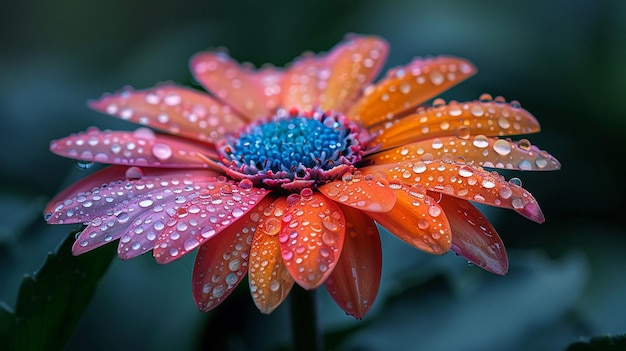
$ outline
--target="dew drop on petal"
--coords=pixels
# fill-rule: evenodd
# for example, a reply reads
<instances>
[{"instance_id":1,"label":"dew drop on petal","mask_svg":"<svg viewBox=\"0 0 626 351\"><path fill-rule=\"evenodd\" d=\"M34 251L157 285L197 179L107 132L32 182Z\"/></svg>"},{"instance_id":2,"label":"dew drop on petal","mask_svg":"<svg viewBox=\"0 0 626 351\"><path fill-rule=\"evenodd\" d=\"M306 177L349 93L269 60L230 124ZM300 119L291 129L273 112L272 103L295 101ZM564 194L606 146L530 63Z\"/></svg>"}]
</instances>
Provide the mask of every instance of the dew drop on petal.
<instances>
[{"instance_id":1,"label":"dew drop on petal","mask_svg":"<svg viewBox=\"0 0 626 351\"><path fill-rule=\"evenodd\" d=\"M75 165L78 169L83 170L85 170L91 168L94 164L94 162L89 161L77 160L76 162L75 160Z\"/></svg>"},{"instance_id":2,"label":"dew drop on petal","mask_svg":"<svg viewBox=\"0 0 626 351\"><path fill-rule=\"evenodd\" d=\"M172 155L172 149L166 144L162 143L158 143L152 146L152 153L155 157L161 161L165 161L171 157Z\"/></svg>"},{"instance_id":3,"label":"dew drop on petal","mask_svg":"<svg viewBox=\"0 0 626 351\"><path fill-rule=\"evenodd\" d=\"M464 126L463 126L456 129L456 135L459 139L463 139L465 140L469 139L470 135L470 130L468 127Z\"/></svg>"},{"instance_id":4,"label":"dew drop on petal","mask_svg":"<svg viewBox=\"0 0 626 351\"><path fill-rule=\"evenodd\" d=\"M504 156L509 154L511 151L511 146L509 142L505 140L501 139L500 139L495 142L493 146L493 150L500 155Z\"/></svg>"},{"instance_id":5,"label":"dew drop on petal","mask_svg":"<svg viewBox=\"0 0 626 351\"><path fill-rule=\"evenodd\" d=\"M143 177L143 171L138 167L131 167L127 169L125 173L125 177L128 179L139 179Z\"/></svg>"}]
</instances>

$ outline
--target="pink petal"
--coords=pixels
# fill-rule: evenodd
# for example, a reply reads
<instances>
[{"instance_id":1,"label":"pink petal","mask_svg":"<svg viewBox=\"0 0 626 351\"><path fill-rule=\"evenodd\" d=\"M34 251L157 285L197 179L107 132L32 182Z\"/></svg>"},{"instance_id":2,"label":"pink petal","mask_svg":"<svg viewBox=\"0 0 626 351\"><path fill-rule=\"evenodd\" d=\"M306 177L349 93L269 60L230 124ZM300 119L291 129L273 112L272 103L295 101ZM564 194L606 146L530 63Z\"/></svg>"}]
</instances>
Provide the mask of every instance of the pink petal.
<instances>
[{"instance_id":1,"label":"pink petal","mask_svg":"<svg viewBox=\"0 0 626 351\"><path fill-rule=\"evenodd\" d=\"M508 257L503 242L491 224L477 208L467 201L449 196L443 194L439 203L444 210L452 228L452 250L478 266L492 273L503 275L507 273L508 269ZM431 196L437 196L435 193Z\"/></svg>"},{"instance_id":2,"label":"pink petal","mask_svg":"<svg viewBox=\"0 0 626 351\"><path fill-rule=\"evenodd\" d=\"M252 187L252 182L247 179L237 183L231 180L220 180L212 182L198 192L196 196L178 209L166 224L166 228L157 239L153 253L157 262L164 264L179 258L183 256L227 228L237 222L256 206L269 192L264 189Z\"/></svg>"},{"instance_id":3,"label":"pink petal","mask_svg":"<svg viewBox=\"0 0 626 351\"><path fill-rule=\"evenodd\" d=\"M100 131L95 128L91 128L86 132L72 135L62 139L56 140L51 143L50 150L58 155L84 161L111 164L131 165L153 167L182 168L206 168L210 166L206 161L214 152L208 147L183 139L161 134L155 134L152 130L145 128L139 128L135 132L113 131Z\"/></svg>"},{"instance_id":4,"label":"pink petal","mask_svg":"<svg viewBox=\"0 0 626 351\"><path fill-rule=\"evenodd\" d=\"M223 52L204 52L194 55L190 62L191 70L195 77L203 86L217 97L250 119L266 118L271 116L280 103L280 86L282 78L282 72L273 68L266 68L257 71L240 65Z\"/></svg>"},{"instance_id":5,"label":"pink petal","mask_svg":"<svg viewBox=\"0 0 626 351\"><path fill-rule=\"evenodd\" d=\"M326 288L337 305L343 309L345 313L359 319L363 318L372 306L376 297L379 288L382 266L382 253L381 242L375 222L361 211L348 207L340 205L346 219L346 233L342 252L336 267L325 283Z\"/></svg>"},{"instance_id":6,"label":"pink petal","mask_svg":"<svg viewBox=\"0 0 626 351\"><path fill-rule=\"evenodd\" d=\"M148 126L174 134L206 142L214 142L222 138L226 133L234 131L243 126L243 120L233 112L229 106L221 104L205 93L171 84L165 84L153 88L140 91L127 89L111 95L106 95L98 100L90 102L90 107L101 112L109 114L137 123Z\"/></svg>"},{"instance_id":7,"label":"pink petal","mask_svg":"<svg viewBox=\"0 0 626 351\"><path fill-rule=\"evenodd\" d=\"M268 197L261 200L255 208L207 242L203 243L200 248L195 262L192 281L192 287L194 299L200 311L207 312L215 308L231 294L247 273L250 248L257 224L262 217L263 211L272 203L273 199ZM193 242L194 249L199 244Z\"/></svg>"}]
</instances>

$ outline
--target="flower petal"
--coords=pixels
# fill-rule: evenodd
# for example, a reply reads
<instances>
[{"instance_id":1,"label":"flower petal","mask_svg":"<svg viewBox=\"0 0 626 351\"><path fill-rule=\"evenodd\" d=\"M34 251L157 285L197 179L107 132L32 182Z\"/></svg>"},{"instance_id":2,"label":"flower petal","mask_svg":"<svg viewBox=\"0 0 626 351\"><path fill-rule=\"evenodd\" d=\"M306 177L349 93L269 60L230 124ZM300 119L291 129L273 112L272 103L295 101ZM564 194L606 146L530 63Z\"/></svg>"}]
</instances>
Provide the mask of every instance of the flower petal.
<instances>
[{"instance_id":1,"label":"flower petal","mask_svg":"<svg viewBox=\"0 0 626 351\"><path fill-rule=\"evenodd\" d=\"M151 210L162 202L162 198L171 194L176 194L184 201L202 186L215 179L215 173L205 170L177 170L114 166L104 169L84 178L72 185L56 196L49 202L44 211L47 222L53 224L85 223L95 220L101 216L116 215L126 211L130 215L137 215L141 212Z\"/></svg>"},{"instance_id":2,"label":"flower petal","mask_svg":"<svg viewBox=\"0 0 626 351\"><path fill-rule=\"evenodd\" d=\"M206 168L211 165L205 161L213 152L207 147L196 144L191 141L162 134L155 134L152 130L142 127L133 132L117 131L100 131L93 127L83 133L75 134L51 142L50 150L57 155L83 161L111 164L131 165L153 167L178 168Z\"/></svg>"},{"instance_id":3,"label":"flower petal","mask_svg":"<svg viewBox=\"0 0 626 351\"><path fill-rule=\"evenodd\" d=\"M323 90L327 85L331 70L327 63L319 57L311 55L305 55L295 60L286 72L283 80L281 89L282 95L282 106L288 109L295 108L299 109L303 111L307 111L319 106Z\"/></svg>"},{"instance_id":4,"label":"flower petal","mask_svg":"<svg viewBox=\"0 0 626 351\"><path fill-rule=\"evenodd\" d=\"M503 275L507 273L508 269L508 257L503 242L489 221L479 210L466 200L444 195L442 195L439 203L444 210L451 226L452 230L452 244L451 249L458 254L464 257L474 264L492 273Z\"/></svg>"},{"instance_id":5,"label":"flower petal","mask_svg":"<svg viewBox=\"0 0 626 351\"><path fill-rule=\"evenodd\" d=\"M329 198L341 204L353 207L360 210L364 210L374 212L388 212L396 202L395 191L388 188L388 183L383 179L377 179L370 175L363 175L360 171L355 174L345 174L342 178L318 187L319 191Z\"/></svg>"},{"instance_id":6,"label":"flower petal","mask_svg":"<svg viewBox=\"0 0 626 351\"><path fill-rule=\"evenodd\" d=\"M208 94L170 84L165 84L147 90L137 91L126 89L118 93L105 95L98 100L89 103L90 107L98 111L173 134L201 141L214 143L227 133L234 131L243 126L244 121L232 111L230 107L222 104L212 98Z\"/></svg>"},{"instance_id":7,"label":"flower petal","mask_svg":"<svg viewBox=\"0 0 626 351\"><path fill-rule=\"evenodd\" d=\"M367 212L368 215L396 236L410 245L429 253L438 254L443 254L450 249L451 241L451 233L450 226L444 212L435 200L427 195L423 191L405 187L401 187L396 193L397 199L396 203L392 210L386 213Z\"/></svg>"},{"instance_id":8,"label":"flower petal","mask_svg":"<svg viewBox=\"0 0 626 351\"><path fill-rule=\"evenodd\" d=\"M280 86L282 78L282 72L274 68L266 68L257 71L239 64L223 52L204 52L194 55L190 62L191 70L197 80L208 90L250 119L266 118L271 116L273 110L277 108L280 102L281 92Z\"/></svg>"},{"instance_id":9,"label":"flower petal","mask_svg":"<svg viewBox=\"0 0 626 351\"><path fill-rule=\"evenodd\" d=\"M359 319L363 318L373 304L379 288L382 266L382 251L380 237L375 222L361 211L345 206L340 205L346 219L346 234L341 255L336 267L325 283L326 288L335 302L343 309L345 313Z\"/></svg>"},{"instance_id":10,"label":"flower petal","mask_svg":"<svg viewBox=\"0 0 626 351\"><path fill-rule=\"evenodd\" d=\"M364 37L353 35L347 37L348 40L337 45L328 56L329 63L332 68L332 73L328 80L328 85L324 92L325 99L321 103L322 110L332 110L344 112L360 97L365 86L371 83L379 72L386 59L388 51L388 44L382 39L375 37Z\"/></svg>"},{"instance_id":11,"label":"flower petal","mask_svg":"<svg viewBox=\"0 0 626 351\"><path fill-rule=\"evenodd\" d=\"M524 139L518 142L479 135L465 139L461 139L455 136L440 137L416 142L392 149L380 152L370 157L375 164L394 163L405 161L414 161L435 159L452 160L457 163L463 163L485 167L518 170L531 170L536 171L560 169L560 164L558 160L545 151L541 150Z\"/></svg>"},{"instance_id":12,"label":"flower petal","mask_svg":"<svg viewBox=\"0 0 626 351\"><path fill-rule=\"evenodd\" d=\"M283 197L278 199L263 211L262 219L258 221L250 251L249 266L249 282L251 294L256 305L262 313L269 314L283 302L290 292L294 282L282 259L278 233L281 231L282 216L286 212L287 204Z\"/></svg>"},{"instance_id":13,"label":"flower petal","mask_svg":"<svg viewBox=\"0 0 626 351\"><path fill-rule=\"evenodd\" d=\"M168 263L183 256L237 222L256 206L269 192L261 188L253 188L250 180L244 180L240 182L218 178L215 182L210 183L198 192L197 196L191 199L174 213L157 239L153 253L157 262L163 264Z\"/></svg>"},{"instance_id":14,"label":"flower petal","mask_svg":"<svg viewBox=\"0 0 626 351\"><path fill-rule=\"evenodd\" d=\"M287 200L288 208L282 219L283 223L279 237L282 258L291 275L298 284L306 289L314 289L323 283L332 272L339 258L343 245L345 230L345 219L340 207L317 191L307 196L302 196L295 194L290 195Z\"/></svg>"},{"instance_id":15,"label":"flower petal","mask_svg":"<svg viewBox=\"0 0 626 351\"><path fill-rule=\"evenodd\" d=\"M258 221L262 218L262 213L272 202L272 198L263 198L254 209L207 242L201 245L194 266L192 281L192 288L194 299L200 311L207 312L215 308L231 294L247 273L250 248ZM191 249L200 244L196 241Z\"/></svg>"},{"instance_id":16,"label":"flower petal","mask_svg":"<svg viewBox=\"0 0 626 351\"><path fill-rule=\"evenodd\" d=\"M464 59L453 57L440 56L438 57L422 59L418 58L405 67L389 70L386 77L375 85L365 90L365 94L350 110L348 114L354 120L359 121L366 126L371 126L384 121L394 119L400 114L424 102L464 80L476 72L475 67L468 61Z\"/></svg>"},{"instance_id":17,"label":"flower petal","mask_svg":"<svg viewBox=\"0 0 626 351\"><path fill-rule=\"evenodd\" d=\"M518 102L506 103L503 98L498 97L495 101L484 97L480 100L460 103L452 101L445 105L443 99L435 99L433 107L427 109L419 108L416 113L373 127L372 132L381 134L374 140L383 144L384 149L413 142L424 139L445 136L456 136L462 139L468 139L472 135L497 136L527 134L540 131L539 123L532 114L520 107Z\"/></svg>"},{"instance_id":18,"label":"flower petal","mask_svg":"<svg viewBox=\"0 0 626 351\"><path fill-rule=\"evenodd\" d=\"M417 184L428 190L488 205L512 209L527 218L539 223L544 222L544 217L535 199L529 192L512 182L505 181L503 177L495 173L490 173L479 167L475 166L449 163L439 160L435 160L431 162L418 161L414 162L403 162L396 164L381 165L365 167L362 172L384 172L393 180L400 181L409 186Z\"/></svg>"}]
</instances>

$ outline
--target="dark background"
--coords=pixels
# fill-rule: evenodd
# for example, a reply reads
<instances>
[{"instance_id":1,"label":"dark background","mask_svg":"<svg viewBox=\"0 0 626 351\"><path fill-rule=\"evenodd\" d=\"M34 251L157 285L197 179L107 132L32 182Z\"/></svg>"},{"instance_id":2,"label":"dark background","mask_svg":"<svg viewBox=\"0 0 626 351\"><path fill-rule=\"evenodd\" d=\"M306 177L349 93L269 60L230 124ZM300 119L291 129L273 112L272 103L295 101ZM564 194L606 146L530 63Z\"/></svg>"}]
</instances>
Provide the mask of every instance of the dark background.
<instances>
[{"instance_id":1,"label":"dark background","mask_svg":"<svg viewBox=\"0 0 626 351\"><path fill-rule=\"evenodd\" d=\"M447 99L470 100L485 92L518 100L541 121L543 131L528 138L563 162L563 170L552 173L517 173L545 210L546 223L540 226L505 210L486 210L507 246L511 263L510 274L504 278L490 275L452 255L435 258L414 250L384 233L384 271L380 294L375 306L364 321L354 321L331 303L325 292L320 292L323 326L331 345L343 350L364 349L422 348L426 350L559 350L582 337L626 332L626 227L623 220L626 183L624 157L626 74L626 2L618 0L470 1L459 0L429 1L214 1L32 0L0 4L0 300L13 307L22 275L33 272L75 226L45 226L40 212L47 200L67 184L85 175L69 162L48 152L49 141L96 125L103 129L131 129L135 126L87 110L86 101L128 85L144 89L164 80L194 85L186 65L191 54L212 47L226 46L234 58L260 65L266 62L283 65L306 50L327 51L348 32L381 35L392 45L386 68L408 63L414 56L449 54L470 58L480 73L444 95ZM147 255L128 262L116 260L104 278L67 349L194 349L216 345L240 350L284 347L289 338L288 303L268 317L256 312L244 285L215 313L203 314L196 311L190 292L193 257L161 267Z\"/></svg>"}]
</instances>

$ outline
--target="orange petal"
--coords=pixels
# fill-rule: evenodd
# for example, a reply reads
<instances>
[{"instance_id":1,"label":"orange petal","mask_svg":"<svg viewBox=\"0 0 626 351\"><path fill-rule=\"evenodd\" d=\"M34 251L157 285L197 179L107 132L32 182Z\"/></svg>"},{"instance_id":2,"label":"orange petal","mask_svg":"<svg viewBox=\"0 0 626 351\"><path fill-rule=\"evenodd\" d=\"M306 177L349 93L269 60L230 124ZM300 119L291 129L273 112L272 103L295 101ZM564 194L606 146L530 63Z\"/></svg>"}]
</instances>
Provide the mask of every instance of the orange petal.
<instances>
[{"instance_id":1,"label":"orange petal","mask_svg":"<svg viewBox=\"0 0 626 351\"><path fill-rule=\"evenodd\" d=\"M374 212L387 212L392 208L396 201L395 192L388 188L387 182L377 179L371 175L363 175L360 171L355 174L345 174L342 178L318 187L319 191L331 199L339 203L359 209Z\"/></svg>"},{"instance_id":2,"label":"orange petal","mask_svg":"<svg viewBox=\"0 0 626 351\"><path fill-rule=\"evenodd\" d=\"M464 257L474 264L492 273L503 275L507 273L508 269L508 257L503 242L489 221L479 210L466 200L444 195L442 195L439 203L444 210L451 226L452 230L452 250Z\"/></svg>"},{"instance_id":3,"label":"orange petal","mask_svg":"<svg viewBox=\"0 0 626 351\"><path fill-rule=\"evenodd\" d=\"M424 251L435 254L443 254L449 250L451 245L451 233L450 226L444 212L435 200L421 191L412 188L402 187L396 193L397 200L392 210L386 213L367 212L368 215L396 236L411 245Z\"/></svg>"},{"instance_id":4,"label":"orange petal","mask_svg":"<svg viewBox=\"0 0 626 351\"><path fill-rule=\"evenodd\" d=\"M359 319L363 318L373 304L379 288L382 265L382 253L380 237L375 222L361 211L345 206L340 205L346 219L346 235L342 252L336 267L325 283L326 288L335 302L343 309L345 313Z\"/></svg>"},{"instance_id":5,"label":"orange petal","mask_svg":"<svg viewBox=\"0 0 626 351\"><path fill-rule=\"evenodd\" d=\"M215 308L228 297L244 277L247 272L250 247L253 240L254 231L263 212L272 202L272 198L264 198L255 209L209 241L203 244L200 248L195 262L192 281L192 287L194 299L200 311L207 312Z\"/></svg>"},{"instance_id":6,"label":"orange petal","mask_svg":"<svg viewBox=\"0 0 626 351\"><path fill-rule=\"evenodd\" d=\"M279 198L264 210L256 228L250 251L249 268L249 283L252 296L256 305L262 313L268 314L278 307L287 296L293 285L294 281L283 262L278 236L281 229L282 217L286 210L287 204L285 198Z\"/></svg>"},{"instance_id":7,"label":"orange petal","mask_svg":"<svg viewBox=\"0 0 626 351\"><path fill-rule=\"evenodd\" d=\"M238 129L243 126L243 120L233 112L229 106L220 103L212 98L208 94L170 84L166 84L146 90L136 91L125 89L118 93L104 96L98 100L89 103L90 107L98 111L119 117L126 120L145 125L177 135L202 141L213 143L221 138L227 133Z\"/></svg>"},{"instance_id":8,"label":"orange petal","mask_svg":"<svg viewBox=\"0 0 626 351\"><path fill-rule=\"evenodd\" d=\"M239 64L223 52L203 52L193 56L190 62L191 70L197 80L209 91L244 115L252 119L264 118L269 117L278 106L280 101L280 86L282 78L282 72L274 68L266 68L257 71Z\"/></svg>"},{"instance_id":9,"label":"orange petal","mask_svg":"<svg viewBox=\"0 0 626 351\"><path fill-rule=\"evenodd\" d=\"M318 192L313 192L304 196L293 194L287 198L288 208L282 219L283 223L279 237L282 257L285 265L296 282L305 289L314 289L323 283L332 272L339 258L343 245L345 230L345 218L339 206Z\"/></svg>"},{"instance_id":10,"label":"orange petal","mask_svg":"<svg viewBox=\"0 0 626 351\"><path fill-rule=\"evenodd\" d=\"M544 217L535 199L529 192L512 182L505 181L503 177L494 172L490 173L477 166L455 164L437 160L431 162L427 161L405 162L365 167L362 172L385 172L390 179L402 182L407 185L418 184L427 190L437 192L488 205L512 209L516 211L525 217L539 223L544 222Z\"/></svg>"},{"instance_id":11,"label":"orange petal","mask_svg":"<svg viewBox=\"0 0 626 351\"><path fill-rule=\"evenodd\" d=\"M348 114L353 120L360 121L367 127L388 120L394 119L397 115L422 103L464 80L475 73L476 69L469 61L460 58L440 56L426 59L417 59L406 66L390 70L382 81L372 87L367 88L363 97L350 109Z\"/></svg>"},{"instance_id":12,"label":"orange petal","mask_svg":"<svg viewBox=\"0 0 626 351\"><path fill-rule=\"evenodd\" d=\"M361 94L364 87L372 82L382 67L386 59L388 51L388 45L384 40L374 37L361 37L354 35L348 37L348 40L339 44L329 56L331 63L332 73L328 81L328 86L324 93L325 98L321 103L322 110L332 110L344 112L350 107Z\"/></svg>"},{"instance_id":13,"label":"orange petal","mask_svg":"<svg viewBox=\"0 0 626 351\"><path fill-rule=\"evenodd\" d=\"M414 161L436 159L452 161L485 167L518 170L532 170L536 171L561 169L559 161L545 151L541 150L524 139L516 143L510 140L499 139L482 135L475 135L466 140L451 136L429 139L413 143L381 152L370 157L375 164L394 163L405 161Z\"/></svg>"},{"instance_id":14,"label":"orange petal","mask_svg":"<svg viewBox=\"0 0 626 351\"><path fill-rule=\"evenodd\" d=\"M433 106L427 109L419 108L416 113L377 126L372 129L372 133L381 133L375 140L382 143L384 149L429 138L445 136L456 136L462 139L469 139L471 135L501 136L506 135L515 135L532 133L540 131L539 123L529 112L519 106L517 102L506 103L503 98L499 97L493 102L488 94L484 94L479 101L461 102L451 101L446 105L442 99L435 99Z\"/></svg>"},{"instance_id":15,"label":"orange petal","mask_svg":"<svg viewBox=\"0 0 626 351\"><path fill-rule=\"evenodd\" d=\"M305 55L294 62L285 73L281 88L282 96L282 106L288 109L295 108L305 111L311 110L315 107L319 106L319 99L330 75L330 69L327 63L312 55Z\"/></svg>"}]
</instances>

